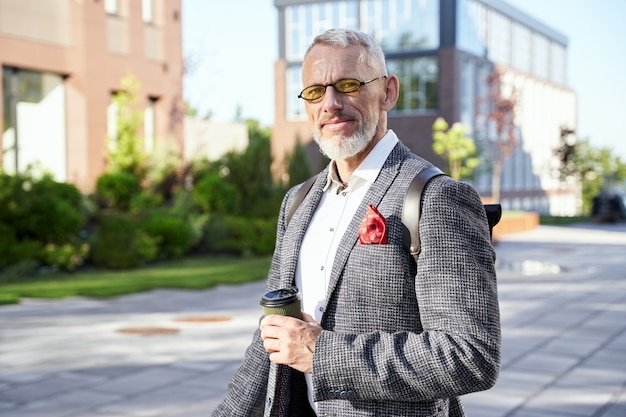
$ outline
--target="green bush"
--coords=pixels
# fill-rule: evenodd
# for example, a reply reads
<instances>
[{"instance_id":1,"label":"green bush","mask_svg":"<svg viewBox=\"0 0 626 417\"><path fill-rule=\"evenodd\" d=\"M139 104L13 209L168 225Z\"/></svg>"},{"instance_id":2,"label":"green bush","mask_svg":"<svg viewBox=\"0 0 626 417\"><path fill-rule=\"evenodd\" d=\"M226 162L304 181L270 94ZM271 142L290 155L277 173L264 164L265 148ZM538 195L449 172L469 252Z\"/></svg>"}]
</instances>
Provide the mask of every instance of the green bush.
<instances>
[{"instance_id":1,"label":"green bush","mask_svg":"<svg viewBox=\"0 0 626 417\"><path fill-rule=\"evenodd\" d=\"M0 275L0 283L22 282L29 278L37 277L39 274L40 262L34 259L24 259L16 262L4 269Z\"/></svg>"},{"instance_id":2,"label":"green bush","mask_svg":"<svg viewBox=\"0 0 626 417\"><path fill-rule=\"evenodd\" d=\"M159 258L164 259L179 258L188 253L195 240L194 234L191 225L181 218L165 213L154 213L147 219L142 228L148 235L159 241Z\"/></svg>"},{"instance_id":3,"label":"green bush","mask_svg":"<svg viewBox=\"0 0 626 417\"><path fill-rule=\"evenodd\" d=\"M247 256L250 255L267 255L273 252L275 241L276 219L249 218L230 216L223 217L214 217L207 223L205 237L205 249L212 252L234 254Z\"/></svg>"},{"instance_id":4,"label":"green bush","mask_svg":"<svg viewBox=\"0 0 626 417\"><path fill-rule=\"evenodd\" d=\"M231 213L237 209L240 199L240 194L236 187L226 181L215 172L207 172L201 177L195 185L192 193L195 203L206 213L220 213L224 214Z\"/></svg>"},{"instance_id":5,"label":"green bush","mask_svg":"<svg viewBox=\"0 0 626 417\"><path fill-rule=\"evenodd\" d=\"M80 242L76 243L67 243L59 245L49 243L43 249L43 256L45 263L65 271L73 271L77 268L82 265L89 252L89 245L84 242Z\"/></svg>"},{"instance_id":6,"label":"green bush","mask_svg":"<svg viewBox=\"0 0 626 417\"><path fill-rule=\"evenodd\" d=\"M0 267L6 267L24 260L34 260L40 258L42 247L43 245L38 241L31 239L23 239L21 240L16 237L16 231L8 225L0 223Z\"/></svg>"},{"instance_id":7,"label":"green bush","mask_svg":"<svg viewBox=\"0 0 626 417\"><path fill-rule=\"evenodd\" d=\"M126 269L138 267L156 259L159 251L159 239L151 236L142 230L140 219L130 214L109 212L101 214L98 219L98 225L91 238L91 260L95 265L115 269Z\"/></svg>"},{"instance_id":8,"label":"green bush","mask_svg":"<svg viewBox=\"0 0 626 417\"><path fill-rule=\"evenodd\" d=\"M48 174L36 179L29 170L24 173L12 175L0 172L0 265L5 267L27 260L34 260L54 267L58 267L54 260L46 257L44 249L46 245L61 246L78 240L78 236L86 221L84 198L78 189L73 185L54 181Z\"/></svg>"},{"instance_id":9,"label":"green bush","mask_svg":"<svg viewBox=\"0 0 626 417\"><path fill-rule=\"evenodd\" d=\"M126 172L109 172L103 174L97 179L96 190L97 195L110 207L125 211L129 209L132 198L140 191L140 186L138 178L134 174Z\"/></svg>"},{"instance_id":10,"label":"green bush","mask_svg":"<svg viewBox=\"0 0 626 417\"><path fill-rule=\"evenodd\" d=\"M163 204L163 196L154 192L150 190L142 190L136 194L131 197L129 205L129 210L131 213L138 214L145 213L158 208Z\"/></svg>"},{"instance_id":11,"label":"green bush","mask_svg":"<svg viewBox=\"0 0 626 417\"><path fill-rule=\"evenodd\" d=\"M82 212L82 195L76 187L69 184L55 182L50 176L45 176L40 179L33 178L29 173L12 176L5 174L0 174L0 223L10 226L18 240L27 239L59 243L65 242L70 236L76 235L85 222L85 218Z\"/></svg>"}]
</instances>

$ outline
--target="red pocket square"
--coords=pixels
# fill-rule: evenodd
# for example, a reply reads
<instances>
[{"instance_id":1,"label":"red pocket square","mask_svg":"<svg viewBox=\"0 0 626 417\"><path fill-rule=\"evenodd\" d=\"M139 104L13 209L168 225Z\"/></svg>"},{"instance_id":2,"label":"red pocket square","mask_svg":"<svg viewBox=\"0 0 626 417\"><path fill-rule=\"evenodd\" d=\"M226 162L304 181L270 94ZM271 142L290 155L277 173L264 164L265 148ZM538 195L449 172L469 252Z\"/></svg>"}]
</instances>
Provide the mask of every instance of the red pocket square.
<instances>
[{"instance_id":1,"label":"red pocket square","mask_svg":"<svg viewBox=\"0 0 626 417\"><path fill-rule=\"evenodd\" d=\"M359 228L359 242L362 244L388 244L388 238L386 228L386 220L374 206L370 205L366 214L366 215Z\"/></svg>"}]
</instances>

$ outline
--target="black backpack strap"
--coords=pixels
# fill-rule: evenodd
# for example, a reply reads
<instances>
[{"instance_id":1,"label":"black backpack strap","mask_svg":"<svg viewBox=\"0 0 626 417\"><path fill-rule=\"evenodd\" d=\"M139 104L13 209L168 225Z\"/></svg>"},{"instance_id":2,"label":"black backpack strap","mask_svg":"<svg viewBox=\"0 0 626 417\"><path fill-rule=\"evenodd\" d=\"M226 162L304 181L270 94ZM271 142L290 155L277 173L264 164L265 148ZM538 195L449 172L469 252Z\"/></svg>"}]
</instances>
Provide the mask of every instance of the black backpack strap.
<instances>
[{"instance_id":1,"label":"black backpack strap","mask_svg":"<svg viewBox=\"0 0 626 417\"><path fill-rule=\"evenodd\" d=\"M301 187L297 190L289 208L286 216L286 220L285 227L288 225L295 212L302 202L312 187L317 177L317 174L304 182Z\"/></svg>"},{"instance_id":2,"label":"black backpack strap","mask_svg":"<svg viewBox=\"0 0 626 417\"><path fill-rule=\"evenodd\" d=\"M421 213L421 198L423 190L428 182L434 177L446 174L438 168L433 166L420 171L415 177L408 188L405 196L402 217L402 221L408 230L410 235L409 251L417 263L418 256L421 250L419 232L419 221Z\"/></svg>"},{"instance_id":3,"label":"black backpack strap","mask_svg":"<svg viewBox=\"0 0 626 417\"><path fill-rule=\"evenodd\" d=\"M502 212L501 204L484 204L484 206L488 221L490 233L490 237L492 237L492 233L493 229L499 222L501 218Z\"/></svg>"}]
</instances>

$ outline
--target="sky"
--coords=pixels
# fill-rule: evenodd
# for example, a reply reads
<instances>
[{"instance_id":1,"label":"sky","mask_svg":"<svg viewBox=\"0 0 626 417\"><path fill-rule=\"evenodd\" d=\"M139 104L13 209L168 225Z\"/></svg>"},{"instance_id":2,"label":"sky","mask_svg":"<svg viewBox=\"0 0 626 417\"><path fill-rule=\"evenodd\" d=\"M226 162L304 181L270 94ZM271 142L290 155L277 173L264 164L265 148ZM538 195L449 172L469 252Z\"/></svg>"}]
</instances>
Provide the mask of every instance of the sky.
<instances>
[{"instance_id":1,"label":"sky","mask_svg":"<svg viewBox=\"0 0 626 417\"><path fill-rule=\"evenodd\" d=\"M274 0L182 0L183 50L188 69L184 79L184 98L203 116L210 113L212 120L222 122L234 121L239 107L241 117L257 119L265 126L272 126L274 118L274 64L278 57L277 9L273 6ZM509 4L558 31L568 39L568 85L578 96L578 137L589 141L596 148L609 148L626 163L626 119L626 0L505 0Z\"/></svg>"}]
</instances>

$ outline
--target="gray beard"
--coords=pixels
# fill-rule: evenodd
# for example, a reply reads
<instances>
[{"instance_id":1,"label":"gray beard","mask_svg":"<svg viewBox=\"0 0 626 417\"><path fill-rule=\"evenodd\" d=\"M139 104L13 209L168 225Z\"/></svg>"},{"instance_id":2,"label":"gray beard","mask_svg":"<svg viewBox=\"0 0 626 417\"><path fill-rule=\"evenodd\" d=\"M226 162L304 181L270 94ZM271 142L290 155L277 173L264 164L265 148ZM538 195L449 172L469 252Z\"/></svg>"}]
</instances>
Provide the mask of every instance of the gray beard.
<instances>
[{"instance_id":1,"label":"gray beard","mask_svg":"<svg viewBox=\"0 0 626 417\"><path fill-rule=\"evenodd\" d=\"M367 122L362 124L354 134L350 136L342 136L338 141L335 136L330 138L322 137L320 129L315 129L313 133L314 139L319 146L321 152L332 160L343 160L351 158L359 154L365 150L375 134L376 130L376 122Z\"/></svg>"}]
</instances>

